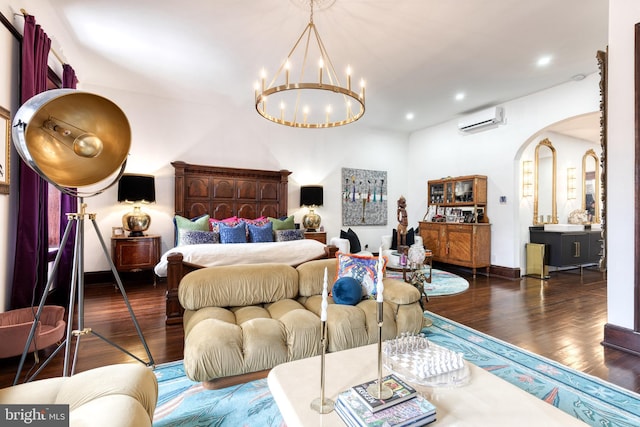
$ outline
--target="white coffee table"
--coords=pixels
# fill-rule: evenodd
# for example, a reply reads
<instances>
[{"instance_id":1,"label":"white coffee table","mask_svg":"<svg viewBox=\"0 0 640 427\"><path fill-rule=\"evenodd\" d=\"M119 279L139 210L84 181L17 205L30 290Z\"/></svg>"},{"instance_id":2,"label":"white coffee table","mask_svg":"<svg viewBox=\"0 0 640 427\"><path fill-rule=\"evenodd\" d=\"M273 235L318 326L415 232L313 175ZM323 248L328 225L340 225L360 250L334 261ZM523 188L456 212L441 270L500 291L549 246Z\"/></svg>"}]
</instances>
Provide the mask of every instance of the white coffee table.
<instances>
[{"instance_id":1,"label":"white coffee table","mask_svg":"<svg viewBox=\"0 0 640 427\"><path fill-rule=\"evenodd\" d=\"M437 407L437 420L432 426L490 426L494 427L555 426L586 426L582 422L519 388L470 363L471 379L467 385L456 388L438 388L416 387ZM311 401L320 397L320 356L277 365L268 375L268 385L287 425L291 427L306 426L314 427L345 426L336 411L322 415L310 408ZM335 401L339 393L354 385L377 377L377 344L326 354L325 397Z\"/></svg>"}]
</instances>

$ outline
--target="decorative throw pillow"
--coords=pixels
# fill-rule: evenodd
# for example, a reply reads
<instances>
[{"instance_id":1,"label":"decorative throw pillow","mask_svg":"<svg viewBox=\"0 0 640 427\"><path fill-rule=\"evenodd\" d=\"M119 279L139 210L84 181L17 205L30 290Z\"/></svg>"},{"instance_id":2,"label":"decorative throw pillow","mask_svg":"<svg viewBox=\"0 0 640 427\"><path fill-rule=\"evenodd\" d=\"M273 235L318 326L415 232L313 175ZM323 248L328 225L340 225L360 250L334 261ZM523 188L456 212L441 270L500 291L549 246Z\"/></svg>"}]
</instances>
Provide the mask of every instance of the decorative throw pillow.
<instances>
[{"instance_id":1,"label":"decorative throw pillow","mask_svg":"<svg viewBox=\"0 0 640 427\"><path fill-rule=\"evenodd\" d=\"M273 225L273 229L274 231L279 230L291 229L295 229L294 216L292 215L283 220L279 219L270 217L268 217L268 219Z\"/></svg>"},{"instance_id":2,"label":"decorative throw pillow","mask_svg":"<svg viewBox=\"0 0 640 427\"><path fill-rule=\"evenodd\" d=\"M337 252L338 264L337 278L348 277L352 277L360 282L362 290L362 296L367 297L375 297L377 289L377 284L378 274L377 267L378 257L349 254L344 254ZM386 257L383 257L383 275L387 261Z\"/></svg>"},{"instance_id":3,"label":"decorative throw pillow","mask_svg":"<svg viewBox=\"0 0 640 427\"><path fill-rule=\"evenodd\" d=\"M192 230L183 230L180 237L181 239L178 243L178 245L208 244L215 244L219 243L219 233L210 231Z\"/></svg>"},{"instance_id":4,"label":"decorative throw pillow","mask_svg":"<svg viewBox=\"0 0 640 427\"><path fill-rule=\"evenodd\" d=\"M209 231L209 216L210 215L206 214L201 216L190 219L183 217L179 215L175 215L174 219L175 231L175 244L178 245L181 240L181 232L186 230Z\"/></svg>"},{"instance_id":5,"label":"decorative throw pillow","mask_svg":"<svg viewBox=\"0 0 640 427\"><path fill-rule=\"evenodd\" d=\"M284 230L277 230L273 232L275 236L275 241L278 242L300 240L304 239L304 230L298 229L288 229Z\"/></svg>"},{"instance_id":6,"label":"decorative throw pillow","mask_svg":"<svg viewBox=\"0 0 640 427\"><path fill-rule=\"evenodd\" d=\"M235 216L227 218L221 220L213 218L212 217L209 221L209 225L210 231L217 232L219 232L219 226L221 223L225 224L229 226L235 226L239 224L240 223L240 219Z\"/></svg>"},{"instance_id":7,"label":"decorative throw pillow","mask_svg":"<svg viewBox=\"0 0 640 427\"><path fill-rule=\"evenodd\" d=\"M361 251L361 244L358 237L354 231L350 227L346 232L341 230L340 234L340 238L349 240L350 244L350 253L357 253Z\"/></svg>"},{"instance_id":8,"label":"decorative throw pillow","mask_svg":"<svg viewBox=\"0 0 640 427\"><path fill-rule=\"evenodd\" d=\"M412 227L411 229L407 230L406 239L406 246L412 246L415 242L415 231ZM392 233L392 243L390 249L395 250L397 250L398 242L397 235L397 231L395 228Z\"/></svg>"},{"instance_id":9,"label":"decorative throw pillow","mask_svg":"<svg viewBox=\"0 0 640 427\"><path fill-rule=\"evenodd\" d=\"M333 285L331 293L333 300L336 304L351 305L355 305L362 300L362 287L357 279L350 277L341 277Z\"/></svg>"},{"instance_id":10,"label":"decorative throw pillow","mask_svg":"<svg viewBox=\"0 0 640 427\"><path fill-rule=\"evenodd\" d=\"M230 226L226 224L222 222L219 224L220 242L223 243L247 243L247 237L246 226L244 222L240 222L240 223L234 226Z\"/></svg>"},{"instance_id":11,"label":"decorative throw pillow","mask_svg":"<svg viewBox=\"0 0 640 427\"><path fill-rule=\"evenodd\" d=\"M247 223L249 237L249 241L257 243L260 242L273 242L273 236L272 223L268 222L263 225L256 225L251 223Z\"/></svg>"},{"instance_id":12,"label":"decorative throw pillow","mask_svg":"<svg viewBox=\"0 0 640 427\"><path fill-rule=\"evenodd\" d=\"M239 218L240 221L244 221L245 223L250 224L261 226L266 224L270 222L268 218L268 217L263 216L255 219L253 219Z\"/></svg>"}]
</instances>

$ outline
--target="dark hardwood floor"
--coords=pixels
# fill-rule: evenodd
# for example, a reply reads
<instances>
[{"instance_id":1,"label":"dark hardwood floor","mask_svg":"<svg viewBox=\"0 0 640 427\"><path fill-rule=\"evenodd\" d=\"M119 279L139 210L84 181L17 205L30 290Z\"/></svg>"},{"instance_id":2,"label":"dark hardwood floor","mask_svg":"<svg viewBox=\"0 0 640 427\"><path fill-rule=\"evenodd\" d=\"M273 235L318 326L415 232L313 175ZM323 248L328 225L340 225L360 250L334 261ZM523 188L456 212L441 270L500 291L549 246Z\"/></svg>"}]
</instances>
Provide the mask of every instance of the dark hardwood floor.
<instances>
[{"instance_id":1,"label":"dark hardwood floor","mask_svg":"<svg viewBox=\"0 0 640 427\"><path fill-rule=\"evenodd\" d=\"M552 273L551 279L546 281L528 277L517 280L481 276L473 279L468 271L454 271L470 281L469 291L454 296L432 297L425 307L433 312L571 367L635 391L640 391L640 358L629 354L601 346L603 329L607 320L606 285L603 273L586 268L581 276L578 269ZM166 326L164 322L164 303L165 285L161 283L154 287L151 283L125 283L126 292L156 364L182 359L183 333L181 325ZM145 360L146 354L121 296L111 284L85 286L85 325ZM140 363L93 335L82 337L78 354L76 372L112 363ZM11 386L17 371L19 357L0 360L0 387ZM58 353L36 379L58 376L62 373L63 355ZM33 356L29 355L22 373L22 378L34 364ZM47 355L41 351L41 360Z\"/></svg>"}]
</instances>

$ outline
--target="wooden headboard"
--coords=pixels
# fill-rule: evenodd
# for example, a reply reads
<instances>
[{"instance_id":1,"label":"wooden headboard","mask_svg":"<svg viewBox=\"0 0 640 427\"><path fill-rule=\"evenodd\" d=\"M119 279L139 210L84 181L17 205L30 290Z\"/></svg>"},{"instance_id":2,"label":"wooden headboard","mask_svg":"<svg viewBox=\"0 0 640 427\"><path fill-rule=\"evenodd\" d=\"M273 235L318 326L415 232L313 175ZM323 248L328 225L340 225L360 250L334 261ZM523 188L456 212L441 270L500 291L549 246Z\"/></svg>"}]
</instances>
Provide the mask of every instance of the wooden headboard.
<instances>
[{"instance_id":1,"label":"wooden headboard","mask_svg":"<svg viewBox=\"0 0 640 427\"><path fill-rule=\"evenodd\" d=\"M292 173L287 170L274 171L220 167L214 166L193 165L180 161L171 163L175 170L175 214L188 218L192 218L205 214L209 214L211 218L222 219L234 216L251 219L266 216L277 218L288 215L288 176Z\"/></svg>"}]
</instances>

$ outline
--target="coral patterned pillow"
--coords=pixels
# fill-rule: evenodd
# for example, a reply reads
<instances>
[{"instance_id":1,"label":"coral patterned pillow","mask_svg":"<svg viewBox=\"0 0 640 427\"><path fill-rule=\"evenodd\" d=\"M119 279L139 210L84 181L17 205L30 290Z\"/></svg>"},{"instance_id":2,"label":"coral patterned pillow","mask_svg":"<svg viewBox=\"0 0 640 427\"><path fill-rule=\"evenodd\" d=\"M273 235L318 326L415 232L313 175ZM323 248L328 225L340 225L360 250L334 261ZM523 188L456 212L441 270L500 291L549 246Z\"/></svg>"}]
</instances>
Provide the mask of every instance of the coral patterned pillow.
<instances>
[{"instance_id":1,"label":"coral patterned pillow","mask_svg":"<svg viewBox=\"0 0 640 427\"><path fill-rule=\"evenodd\" d=\"M352 277L357 280L361 284L363 297L367 297L374 298L376 295L378 275L377 262L378 264L378 257L349 254L345 254L337 252L338 263L337 278L348 277ZM383 275L387 261L386 257L383 257Z\"/></svg>"},{"instance_id":2,"label":"coral patterned pillow","mask_svg":"<svg viewBox=\"0 0 640 427\"><path fill-rule=\"evenodd\" d=\"M248 224L254 224L252 225L262 226L270 222L268 218L268 217L263 216L255 219L253 219L239 218L240 221L243 221Z\"/></svg>"}]
</instances>

